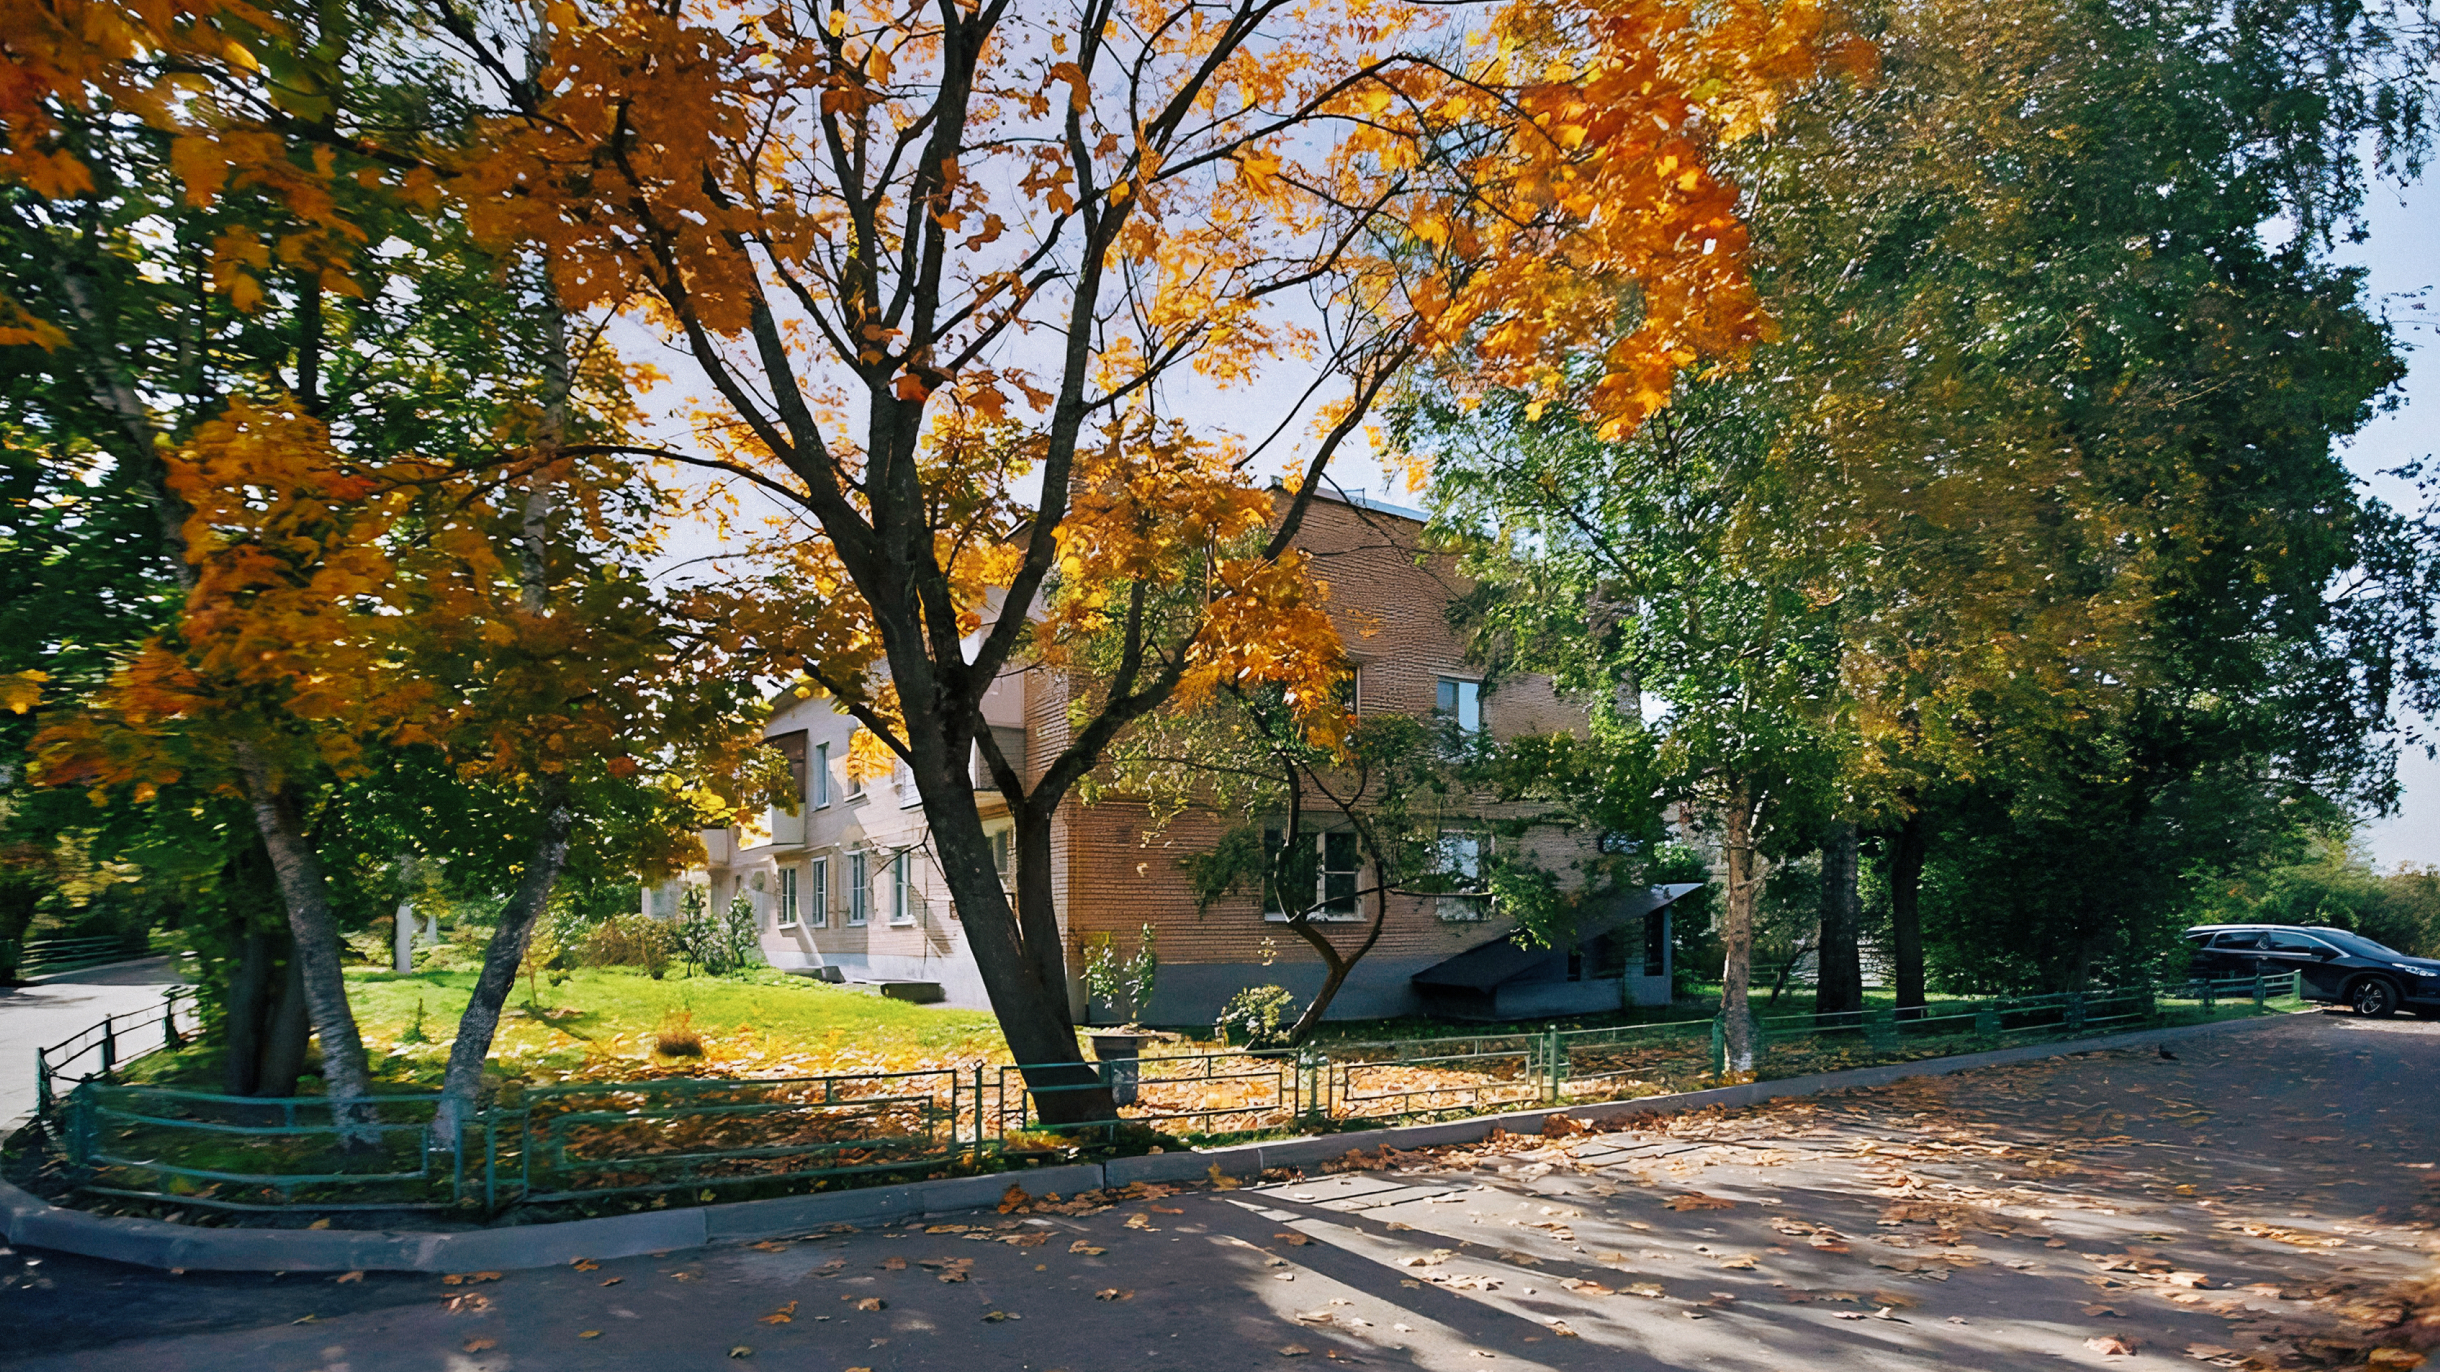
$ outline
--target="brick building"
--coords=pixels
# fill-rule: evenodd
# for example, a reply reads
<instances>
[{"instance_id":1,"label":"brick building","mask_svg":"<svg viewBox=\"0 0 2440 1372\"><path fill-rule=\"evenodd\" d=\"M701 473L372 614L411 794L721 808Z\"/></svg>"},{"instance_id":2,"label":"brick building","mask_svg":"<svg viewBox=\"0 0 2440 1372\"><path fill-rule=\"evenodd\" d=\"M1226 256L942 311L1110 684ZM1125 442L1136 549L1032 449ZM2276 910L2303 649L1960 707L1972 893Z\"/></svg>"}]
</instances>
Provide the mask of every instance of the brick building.
<instances>
[{"instance_id":1,"label":"brick building","mask_svg":"<svg viewBox=\"0 0 2440 1372\"><path fill-rule=\"evenodd\" d=\"M854 721L823 697L789 703L769 720L765 736L798 764L805 801L797 814L770 811L763 831L707 831L708 866L688 875L717 910L742 893L757 909L765 955L778 968L828 968L841 980L937 984L949 1004L983 1008L988 1002L958 920L928 855L925 821L912 782L896 776L858 785L843 770ZM1053 834L1053 885L1075 978L1087 943L1107 934L1126 952L1146 922L1157 926L1161 966L1148 1024L1206 1024L1238 990L1269 982L1308 997L1323 980L1320 958L1255 894L1199 911L1179 858L1212 845L1235 821L1192 809L1151 833L1145 806L1109 798L1089 806L1070 799ZM1482 896L1392 896L1382 936L1330 1008L1334 1020L1428 1012L1470 1018L1574 1013L1668 1000L1668 903L1690 887L1628 893L1580 917L1577 948L1520 950ZM1449 626L1448 604L1466 589L1450 558L1420 554L1421 515L1358 496L1316 500L1300 533L1353 660L1357 711L1443 716L1502 738L1584 728L1586 714L1537 676L1509 675L1488 689ZM985 699L984 714L1006 753L1036 775L1067 741L1066 684L1053 673L1011 668ZM1333 842L1319 824L1320 882L1370 885L1350 842ZM1588 836L1549 834L1536 856L1562 872ZM1005 803L987 783L977 788L987 831L1006 834ZM647 912L666 917L680 909L680 882L647 893ZM1109 1007L1088 1005L1080 980L1070 986L1077 1012L1106 1023ZM1347 946L1362 938L1370 913L1328 915L1347 924Z\"/></svg>"}]
</instances>

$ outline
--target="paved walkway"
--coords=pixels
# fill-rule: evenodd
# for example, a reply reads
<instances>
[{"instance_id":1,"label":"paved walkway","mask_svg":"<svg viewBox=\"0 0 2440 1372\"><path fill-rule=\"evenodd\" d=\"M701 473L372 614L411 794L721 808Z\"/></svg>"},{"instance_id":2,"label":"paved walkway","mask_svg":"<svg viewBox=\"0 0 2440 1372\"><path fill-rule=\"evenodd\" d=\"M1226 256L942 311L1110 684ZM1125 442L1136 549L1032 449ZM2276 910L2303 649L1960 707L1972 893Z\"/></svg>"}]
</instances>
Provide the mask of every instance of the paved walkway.
<instances>
[{"instance_id":1,"label":"paved walkway","mask_svg":"<svg viewBox=\"0 0 2440 1372\"><path fill-rule=\"evenodd\" d=\"M512 1372L516 1369L748 1369L1128 1372L1338 1367L1629 1372L1659 1367L1860 1372L2166 1367L2359 1368L2403 1313L2391 1292L2431 1262L2440 1113L2440 1024L2311 1014L2256 1032L2067 1058L1758 1106L1639 1120L1637 1129L1369 1158L1357 1169L1230 1188L1148 1189L1130 1198L1039 1199L1006 1215L504 1275L170 1275L33 1252L0 1261L0 1362L32 1369L194 1369L198 1372Z\"/></svg>"},{"instance_id":2,"label":"paved walkway","mask_svg":"<svg viewBox=\"0 0 2440 1372\"><path fill-rule=\"evenodd\" d=\"M71 973L30 985L0 988L0 1134L5 1134L32 1113L36 1094L35 1049L64 1040L112 1015L150 1009L160 1003L164 991L177 980L167 956Z\"/></svg>"}]
</instances>

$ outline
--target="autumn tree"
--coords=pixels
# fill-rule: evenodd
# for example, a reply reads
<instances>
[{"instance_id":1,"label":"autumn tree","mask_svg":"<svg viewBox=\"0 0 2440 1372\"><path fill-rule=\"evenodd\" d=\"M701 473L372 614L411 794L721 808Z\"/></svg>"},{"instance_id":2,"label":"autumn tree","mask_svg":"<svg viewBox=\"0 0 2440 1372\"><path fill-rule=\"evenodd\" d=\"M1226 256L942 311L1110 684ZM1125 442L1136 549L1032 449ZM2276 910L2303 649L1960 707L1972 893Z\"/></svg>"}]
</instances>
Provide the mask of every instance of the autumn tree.
<instances>
[{"instance_id":1,"label":"autumn tree","mask_svg":"<svg viewBox=\"0 0 2440 1372\"><path fill-rule=\"evenodd\" d=\"M162 608L53 712L39 745L44 778L143 807L164 794L241 799L266 862L235 851L230 873L263 870L286 910L296 988L322 1041L326 1090L336 1100L363 1094L367 1076L337 967L344 890L398 855L450 841L415 816L487 810L486 839L512 832L522 850L497 873L512 893L455 1046L447 1086L453 1106L471 1100L507 984L570 849L627 840L625 859L675 866L706 814L641 773L681 775L708 753L727 776L751 741L739 677L722 671L640 574L662 492L612 447L636 377L561 307L531 253L482 251L444 201L425 156L468 130L419 56L386 21L329 7L290 13L210 9L108 16L44 10L22 32L58 60L10 91L10 194L9 375L29 404L12 432L65 480L88 468L150 515L136 560L165 583ZM649 822L580 827L587 808ZM364 129L413 131L399 150L366 139ZM481 792L480 804L433 804L434 791ZM278 1089L295 1072L275 1066L246 1083ZM388 797L366 782L404 780L409 796Z\"/></svg>"},{"instance_id":2,"label":"autumn tree","mask_svg":"<svg viewBox=\"0 0 2440 1372\"><path fill-rule=\"evenodd\" d=\"M1107 1L1064 12L982 4L665 8L616 2L423 12L480 78L467 87L493 112L479 146L444 178L488 237L545 245L560 296L577 311L618 306L640 283L653 321L686 351L711 401L692 447L669 455L773 501L808 532L772 549L795 603L753 623L753 652L830 693L910 770L947 883L1013 1052L1028 1065L1076 1058L1048 863L1052 815L1119 733L1200 679L1325 690L1327 652L1271 653L1277 624L1306 595L1294 538L1317 481L1405 365L1466 340L1489 378L1580 400L1624 433L1665 401L1676 368L1757 336L1729 191L1706 171L1707 147L1762 126L1786 82L1811 70L1823 24L1811 6L1585 7L1536 1L1462 9L1364 0L1305 7L1255 0L1215 10ZM1057 669L1067 645L1114 622L1131 645L1054 757L1006 758L977 714L983 693L1014 663ZM1181 552L1259 531L1267 536L1205 577L1192 621L1161 637L1138 623L1145 600L1186 574ZM976 752L1015 815L1018 874L1013 908L995 873L968 776ZM1236 426L1194 428L1183 393L1200 386L1241 397ZM1286 468L1293 497L1276 520L1257 484L1265 467ZM1074 1090L1045 1099L1053 1113L1095 1108Z\"/></svg>"},{"instance_id":3,"label":"autumn tree","mask_svg":"<svg viewBox=\"0 0 2440 1372\"><path fill-rule=\"evenodd\" d=\"M1685 716L1666 655L1641 636L1664 604L1631 568L1658 563L1668 584L1713 585L1720 611L1666 626L1689 644L1721 644L1741 604L1777 604L1780 617L1691 694L1699 710L1755 699L1819 779L1841 879L1834 928L1852 938L1851 825L1886 831L1900 1005L1922 1004L1926 974L1913 903L1937 807L1998 780L2064 820L2077 776L2109 777L2128 755L2108 743L2173 718L2158 757L2197 790L2198 734L2255 783L2347 789L2390 706L2382 684L2417 671L2397 520L2350 497L2329 450L2394 374L2385 341L2311 247L2359 193L2351 158L2322 156L2378 125L2420 146L2414 67L2388 69L2389 44L2427 36L2303 7L2266 9L2233 32L2199 16L2145 20L2070 6L2009 13L1926 2L1866 12L1884 63L1875 81L1825 80L1792 106L1776 139L1731 150L1725 162L1754 190L1756 272L1781 332L1746 368L1691 385L1666 423L1603 451L1583 444L1584 420L1496 409L1434 417L1456 522L1518 531L1485 572L1511 589L1547 651L1665 704L1664 734ZM1682 499L1713 490L1724 503L1694 544L1636 504L1653 484ZM2315 229L2283 250L2265 246L2255 226L2284 208ZM1746 666L1790 673L1778 698L1727 689ZM1719 812L1732 872L1741 848L1734 799ZM2128 792L2128 834L2143 832L2141 791Z\"/></svg>"}]
</instances>

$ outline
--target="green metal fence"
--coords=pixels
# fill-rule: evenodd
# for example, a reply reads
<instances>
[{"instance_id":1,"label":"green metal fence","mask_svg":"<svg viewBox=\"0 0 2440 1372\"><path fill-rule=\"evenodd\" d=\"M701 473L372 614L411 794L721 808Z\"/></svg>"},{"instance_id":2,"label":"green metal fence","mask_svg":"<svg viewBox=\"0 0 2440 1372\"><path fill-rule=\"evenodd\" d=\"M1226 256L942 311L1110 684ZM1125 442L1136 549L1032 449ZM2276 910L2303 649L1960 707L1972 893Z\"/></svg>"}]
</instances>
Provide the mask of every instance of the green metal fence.
<instances>
[{"instance_id":1,"label":"green metal fence","mask_svg":"<svg viewBox=\"0 0 2440 1372\"><path fill-rule=\"evenodd\" d=\"M1202 1143L1287 1131L1459 1116L1495 1110L1666 1094L1723 1080L1727 1036L1720 1020L1348 1043L1317 1049L1170 1054L1106 1064L996 1065L771 1079L669 1079L511 1088L452 1126L437 1094L373 1096L342 1121L323 1097L256 1099L115 1082L116 1069L143 1052L176 1043L193 1029L191 998L180 988L152 1013L118 1017L38 1054L42 1113L82 1190L228 1211L453 1209L490 1216L515 1206L612 1201L642 1204L681 1190L713 1197L743 1185L788 1189L998 1164L1001 1156L1035 1151L1043 1097L1129 1085L1118 1117L1058 1127L1064 1144L1146 1127ZM1755 1075L1777 1078L2156 1023L2165 1008L2252 1010L2296 995L2294 975L1936 1003L1916 1012L1756 1017Z\"/></svg>"},{"instance_id":2,"label":"green metal fence","mask_svg":"<svg viewBox=\"0 0 2440 1372\"><path fill-rule=\"evenodd\" d=\"M107 1080L120 1066L157 1050L179 1047L200 1028L200 1015L191 987L170 987L159 1005L140 1011L110 1016L60 1043L37 1048L37 1119L52 1120L57 1109L56 1088L60 1081Z\"/></svg>"},{"instance_id":3,"label":"green metal fence","mask_svg":"<svg viewBox=\"0 0 2440 1372\"><path fill-rule=\"evenodd\" d=\"M603 1196L920 1170L965 1161L983 1139L978 1123L983 1068L907 1072L744 1080L688 1079L602 1084L566 1084L525 1090L514 1101L483 1113L486 1206L497 1206L504 1195L533 1204Z\"/></svg>"},{"instance_id":4,"label":"green metal fence","mask_svg":"<svg viewBox=\"0 0 2440 1372\"><path fill-rule=\"evenodd\" d=\"M0 980L9 977L27 978L62 973L145 956L150 952L148 937L142 931L129 934L78 938L56 938L24 940L0 940Z\"/></svg>"}]
</instances>

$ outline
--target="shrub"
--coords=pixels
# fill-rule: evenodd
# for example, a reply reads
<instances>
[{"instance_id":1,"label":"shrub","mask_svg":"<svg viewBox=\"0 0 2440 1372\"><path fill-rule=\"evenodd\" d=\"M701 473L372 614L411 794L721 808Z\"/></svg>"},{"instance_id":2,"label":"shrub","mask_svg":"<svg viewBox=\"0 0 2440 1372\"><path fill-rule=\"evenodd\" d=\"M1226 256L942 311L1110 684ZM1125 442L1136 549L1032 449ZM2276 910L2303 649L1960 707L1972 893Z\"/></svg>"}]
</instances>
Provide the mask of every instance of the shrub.
<instances>
[{"instance_id":1,"label":"shrub","mask_svg":"<svg viewBox=\"0 0 2440 1372\"><path fill-rule=\"evenodd\" d=\"M666 1014L655 1036L655 1053L672 1057L702 1057L704 1050L701 1034L693 1027L691 1010L675 1010Z\"/></svg>"},{"instance_id":2,"label":"shrub","mask_svg":"<svg viewBox=\"0 0 2440 1372\"><path fill-rule=\"evenodd\" d=\"M712 976L726 975L763 964L759 942L760 922L750 898L741 894L733 900L724 914L692 916L681 920L674 926L678 952L686 961Z\"/></svg>"},{"instance_id":3,"label":"shrub","mask_svg":"<svg viewBox=\"0 0 2440 1372\"><path fill-rule=\"evenodd\" d=\"M1284 1045L1287 1041L1287 1032L1281 1022L1295 1006L1293 994L1278 985L1259 985L1242 990L1226 1004L1215 1023L1215 1033L1226 1043L1241 1043L1246 1047L1260 1048Z\"/></svg>"},{"instance_id":4,"label":"shrub","mask_svg":"<svg viewBox=\"0 0 2440 1372\"><path fill-rule=\"evenodd\" d=\"M624 914L600 921L585 936L578 956L588 966L633 966L642 968L657 979L665 974L668 964L677 951L678 935L675 925L641 914Z\"/></svg>"},{"instance_id":5,"label":"shrub","mask_svg":"<svg viewBox=\"0 0 2440 1372\"><path fill-rule=\"evenodd\" d=\"M1142 926L1137 953L1121 958L1111 935L1104 933L1087 945L1082 976L1090 997L1106 1004L1132 1022L1138 1020L1150 1006L1156 982L1159 962L1155 943L1157 928L1149 922Z\"/></svg>"}]
</instances>

